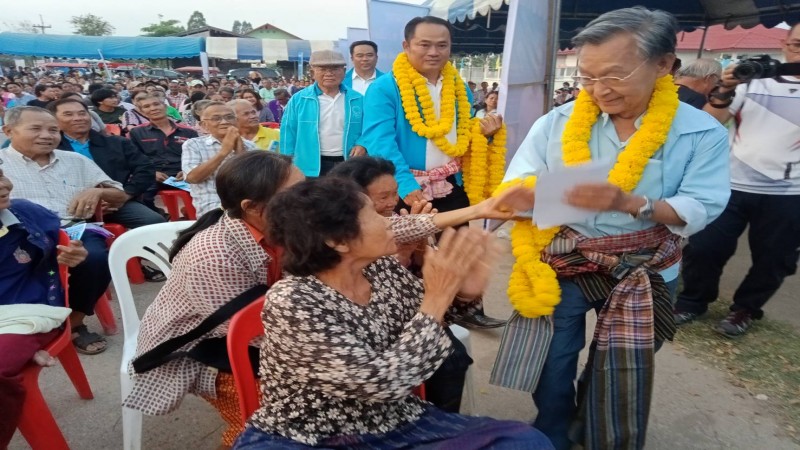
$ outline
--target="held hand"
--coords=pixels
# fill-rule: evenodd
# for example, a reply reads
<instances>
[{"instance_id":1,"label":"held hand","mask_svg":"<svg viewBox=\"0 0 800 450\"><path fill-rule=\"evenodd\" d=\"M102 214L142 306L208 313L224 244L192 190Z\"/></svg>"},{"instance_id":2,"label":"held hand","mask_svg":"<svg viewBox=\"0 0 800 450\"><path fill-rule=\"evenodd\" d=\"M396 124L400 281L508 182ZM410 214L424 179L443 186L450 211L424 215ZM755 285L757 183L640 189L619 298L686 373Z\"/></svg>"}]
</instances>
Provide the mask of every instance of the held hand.
<instances>
[{"instance_id":1,"label":"held hand","mask_svg":"<svg viewBox=\"0 0 800 450\"><path fill-rule=\"evenodd\" d=\"M436 214L438 211L434 209L432 203L428 202L429 201L422 199L424 200L415 202L411 205L411 210L410 212L404 208L400 210L400 215L406 215L410 214L414 215L419 214Z\"/></svg>"},{"instance_id":2,"label":"held hand","mask_svg":"<svg viewBox=\"0 0 800 450\"><path fill-rule=\"evenodd\" d=\"M470 269L478 258L482 257L481 250L485 245L486 236L480 231L464 227L457 231L449 228L444 231L440 240L438 249L427 247L425 255L425 261L422 269L425 292L420 310L424 313L428 314L441 321L454 298L461 288Z\"/></svg>"},{"instance_id":3,"label":"held hand","mask_svg":"<svg viewBox=\"0 0 800 450\"><path fill-rule=\"evenodd\" d=\"M59 251L57 258L57 263L71 267L75 267L84 261L88 255L88 251L84 248L83 243L79 240L71 240L67 246L60 245L56 246Z\"/></svg>"},{"instance_id":4,"label":"held hand","mask_svg":"<svg viewBox=\"0 0 800 450\"><path fill-rule=\"evenodd\" d=\"M352 147L352 148L349 155L351 157L362 156L367 154L366 148L360 145L356 145Z\"/></svg>"},{"instance_id":5,"label":"held hand","mask_svg":"<svg viewBox=\"0 0 800 450\"><path fill-rule=\"evenodd\" d=\"M494 198L493 209L502 212L510 211L514 213L528 211L534 208L535 200L535 190L521 186L515 186L505 190Z\"/></svg>"},{"instance_id":6,"label":"held hand","mask_svg":"<svg viewBox=\"0 0 800 450\"><path fill-rule=\"evenodd\" d=\"M179 173L175 176L175 180L178 181L184 181L184 174L182 170L181 172L177 172Z\"/></svg>"},{"instance_id":7,"label":"held hand","mask_svg":"<svg viewBox=\"0 0 800 450\"><path fill-rule=\"evenodd\" d=\"M421 190L415 190L410 192L407 196L402 199L406 205L413 206L414 202L426 201L423 196Z\"/></svg>"},{"instance_id":8,"label":"held hand","mask_svg":"<svg viewBox=\"0 0 800 450\"><path fill-rule=\"evenodd\" d=\"M618 187L609 183L591 183L576 186L569 191L566 196L566 202L570 205L577 207L603 212L608 211L616 211L628 213L632 213L633 206L631 201L636 198L624 192Z\"/></svg>"},{"instance_id":9,"label":"held hand","mask_svg":"<svg viewBox=\"0 0 800 450\"><path fill-rule=\"evenodd\" d=\"M497 114L491 114L480 120L481 133L487 137L494 135L502 127L503 119L501 115Z\"/></svg>"},{"instance_id":10,"label":"held hand","mask_svg":"<svg viewBox=\"0 0 800 450\"><path fill-rule=\"evenodd\" d=\"M68 206L67 211L72 217L86 219L93 217L98 204L100 203L102 190L99 188L89 188L75 195Z\"/></svg>"},{"instance_id":11,"label":"held hand","mask_svg":"<svg viewBox=\"0 0 800 450\"><path fill-rule=\"evenodd\" d=\"M235 127L231 126L226 130L226 134L222 141L220 153L228 155L234 152L237 148L239 144L240 138L239 130Z\"/></svg>"},{"instance_id":12,"label":"held hand","mask_svg":"<svg viewBox=\"0 0 800 450\"><path fill-rule=\"evenodd\" d=\"M169 177L168 175L162 172L156 171L155 174L155 178L157 182L162 182L166 181Z\"/></svg>"}]
</instances>

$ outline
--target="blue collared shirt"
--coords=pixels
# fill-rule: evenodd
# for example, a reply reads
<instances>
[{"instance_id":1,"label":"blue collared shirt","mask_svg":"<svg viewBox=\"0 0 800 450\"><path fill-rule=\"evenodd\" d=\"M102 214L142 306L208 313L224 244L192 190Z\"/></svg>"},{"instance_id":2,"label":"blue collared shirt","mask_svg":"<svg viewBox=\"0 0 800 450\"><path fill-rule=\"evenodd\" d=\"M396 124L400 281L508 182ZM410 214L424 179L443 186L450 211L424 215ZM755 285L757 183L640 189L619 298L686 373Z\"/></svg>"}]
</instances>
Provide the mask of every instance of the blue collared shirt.
<instances>
[{"instance_id":1,"label":"blue collared shirt","mask_svg":"<svg viewBox=\"0 0 800 450\"><path fill-rule=\"evenodd\" d=\"M701 230L722 213L730 195L729 162L728 158L729 148L727 132L711 115L681 103L674 119L666 142L650 160L638 185L633 194L667 202L686 224L681 226L667 225L673 233L687 237ZM572 102L555 109L535 122L510 163L505 180L525 177L563 168L561 135L574 106ZM620 212L602 212L585 221L566 225L587 236L594 237L625 234L643 230L655 226L654 222L637 220L628 214ZM604 113L593 126L589 143L593 161L615 161L627 143L620 141L613 123ZM677 277L677 265L662 272L665 280L669 281ZM635 124L638 130L641 118Z\"/></svg>"},{"instance_id":2,"label":"blue collared shirt","mask_svg":"<svg viewBox=\"0 0 800 450\"><path fill-rule=\"evenodd\" d=\"M65 134L64 133L64 138L68 141L73 151L86 157L93 161L93 158L89 149L89 139L87 138L85 142L81 143L81 142Z\"/></svg>"}]
</instances>

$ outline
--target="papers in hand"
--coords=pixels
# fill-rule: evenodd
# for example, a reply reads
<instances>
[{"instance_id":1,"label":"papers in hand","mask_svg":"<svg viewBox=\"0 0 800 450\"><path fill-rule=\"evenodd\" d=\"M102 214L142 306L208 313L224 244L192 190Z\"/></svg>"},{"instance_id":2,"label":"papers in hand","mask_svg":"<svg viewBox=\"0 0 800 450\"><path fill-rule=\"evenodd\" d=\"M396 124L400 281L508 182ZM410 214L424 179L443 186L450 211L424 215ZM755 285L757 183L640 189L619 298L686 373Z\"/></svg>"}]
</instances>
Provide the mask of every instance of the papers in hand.
<instances>
[{"instance_id":1,"label":"papers in hand","mask_svg":"<svg viewBox=\"0 0 800 450\"><path fill-rule=\"evenodd\" d=\"M565 199L568 191L580 184L595 183L605 183L613 163L603 162L590 162L578 166L562 168L554 172L542 173L537 176L535 201L533 213L533 220L539 228L545 228L573 223L583 222L597 215L597 211L575 207L567 204Z\"/></svg>"},{"instance_id":2,"label":"papers in hand","mask_svg":"<svg viewBox=\"0 0 800 450\"><path fill-rule=\"evenodd\" d=\"M181 181L175 179L177 178L173 177L169 177L169 178L163 181L162 183L173 187L187 191L190 191L190 185L185 181Z\"/></svg>"},{"instance_id":3,"label":"papers in hand","mask_svg":"<svg viewBox=\"0 0 800 450\"><path fill-rule=\"evenodd\" d=\"M90 223L82 222L66 228L64 230L68 235L70 240L80 240L86 231L92 232L100 235L105 238L114 237L114 234L102 227L102 223Z\"/></svg>"}]
</instances>

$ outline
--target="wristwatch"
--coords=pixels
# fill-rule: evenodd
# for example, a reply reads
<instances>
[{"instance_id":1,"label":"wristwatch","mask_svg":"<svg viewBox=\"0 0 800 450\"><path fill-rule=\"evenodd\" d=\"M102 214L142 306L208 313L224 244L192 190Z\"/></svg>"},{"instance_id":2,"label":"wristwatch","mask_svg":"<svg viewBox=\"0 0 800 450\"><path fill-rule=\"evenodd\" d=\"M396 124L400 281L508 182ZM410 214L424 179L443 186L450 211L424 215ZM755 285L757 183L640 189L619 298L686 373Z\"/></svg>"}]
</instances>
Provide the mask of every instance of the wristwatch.
<instances>
[{"instance_id":1,"label":"wristwatch","mask_svg":"<svg viewBox=\"0 0 800 450\"><path fill-rule=\"evenodd\" d=\"M638 209L636 213L633 217L639 220L649 220L652 218L654 211L654 202L650 199L643 196L645 200L645 204Z\"/></svg>"}]
</instances>

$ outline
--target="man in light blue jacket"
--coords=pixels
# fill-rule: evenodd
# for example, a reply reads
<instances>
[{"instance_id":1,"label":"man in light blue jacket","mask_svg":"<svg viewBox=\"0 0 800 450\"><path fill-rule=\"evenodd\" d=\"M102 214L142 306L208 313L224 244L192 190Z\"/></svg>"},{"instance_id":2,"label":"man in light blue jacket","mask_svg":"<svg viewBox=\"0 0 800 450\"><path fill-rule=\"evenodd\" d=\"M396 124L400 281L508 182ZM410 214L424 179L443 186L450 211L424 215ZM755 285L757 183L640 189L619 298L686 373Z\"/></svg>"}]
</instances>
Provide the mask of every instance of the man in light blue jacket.
<instances>
[{"instance_id":1,"label":"man in light blue jacket","mask_svg":"<svg viewBox=\"0 0 800 450\"><path fill-rule=\"evenodd\" d=\"M343 85L346 64L344 58L340 53L330 50L312 52L310 62L316 82L293 96L287 105L281 123L281 133L280 152L294 157L294 164L308 177L324 176L337 164L352 156L364 155L366 151L360 142L363 116L363 96L354 90Z\"/></svg>"}]
</instances>

